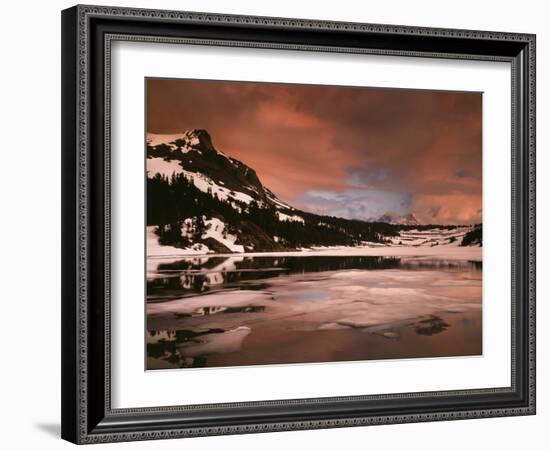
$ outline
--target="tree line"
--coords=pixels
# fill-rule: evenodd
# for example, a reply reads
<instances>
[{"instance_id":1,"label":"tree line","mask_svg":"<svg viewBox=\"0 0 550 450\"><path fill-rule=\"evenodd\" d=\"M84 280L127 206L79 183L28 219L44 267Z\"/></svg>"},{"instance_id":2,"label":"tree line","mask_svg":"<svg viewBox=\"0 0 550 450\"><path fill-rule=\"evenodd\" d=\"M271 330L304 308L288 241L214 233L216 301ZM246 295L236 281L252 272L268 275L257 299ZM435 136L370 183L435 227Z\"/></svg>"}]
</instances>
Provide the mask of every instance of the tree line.
<instances>
[{"instance_id":1,"label":"tree line","mask_svg":"<svg viewBox=\"0 0 550 450\"><path fill-rule=\"evenodd\" d=\"M395 226L385 223L371 223L358 220L352 220L303 212L282 210L287 215L299 214L305 221L281 221L277 214L279 210L274 205L253 201L248 204L235 200L222 200L214 193L201 191L183 174L173 174L170 178L157 173L154 177L147 179L147 225L157 225L156 230L162 244L183 247L188 246L190 242L187 236L181 236L181 227L184 220L188 218L193 219L193 242L200 242L205 228L203 218L217 217L226 224L227 231L238 236L237 244L249 244L254 251L289 249L302 247L343 245L348 246L358 245L365 241L385 243L388 236L396 236L399 232Z\"/></svg>"}]
</instances>

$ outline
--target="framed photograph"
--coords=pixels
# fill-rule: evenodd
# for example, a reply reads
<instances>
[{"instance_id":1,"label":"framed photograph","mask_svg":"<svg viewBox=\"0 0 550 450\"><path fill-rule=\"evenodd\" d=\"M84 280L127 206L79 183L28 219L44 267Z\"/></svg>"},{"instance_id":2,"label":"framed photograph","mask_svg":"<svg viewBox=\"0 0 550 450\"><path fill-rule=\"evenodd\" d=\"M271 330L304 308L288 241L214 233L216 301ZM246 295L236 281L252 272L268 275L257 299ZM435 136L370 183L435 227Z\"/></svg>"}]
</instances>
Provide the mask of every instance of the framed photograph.
<instances>
[{"instance_id":1,"label":"framed photograph","mask_svg":"<svg viewBox=\"0 0 550 450\"><path fill-rule=\"evenodd\" d=\"M62 12L62 184L63 188L62 373L62 437L76 444L535 414L535 35L90 6L76 6Z\"/></svg>"}]
</instances>

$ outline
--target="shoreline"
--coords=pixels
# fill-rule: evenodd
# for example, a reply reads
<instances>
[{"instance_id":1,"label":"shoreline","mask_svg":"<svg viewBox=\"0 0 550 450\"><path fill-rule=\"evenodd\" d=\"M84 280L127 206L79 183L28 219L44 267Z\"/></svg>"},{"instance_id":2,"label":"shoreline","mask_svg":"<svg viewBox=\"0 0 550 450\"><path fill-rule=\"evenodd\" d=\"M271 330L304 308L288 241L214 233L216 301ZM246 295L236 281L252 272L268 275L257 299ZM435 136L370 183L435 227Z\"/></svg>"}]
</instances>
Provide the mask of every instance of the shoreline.
<instances>
[{"instance_id":1,"label":"shoreline","mask_svg":"<svg viewBox=\"0 0 550 450\"><path fill-rule=\"evenodd\" d=\"M147 259L155 260L160 259L173 259L195 257L225 257L229 258L244 257L272 257L295 256L382 256L405 257L431 257L441 259L460 259L476 261L482 261L483 247L475 246L462 247L458 246L436 246L432 247L422 246L379 246L375 247L367 246L358 246L356 247L332 247L270 252L225 253L177 253L157 254L147 255Z\"/></svg>"}]
</instances>

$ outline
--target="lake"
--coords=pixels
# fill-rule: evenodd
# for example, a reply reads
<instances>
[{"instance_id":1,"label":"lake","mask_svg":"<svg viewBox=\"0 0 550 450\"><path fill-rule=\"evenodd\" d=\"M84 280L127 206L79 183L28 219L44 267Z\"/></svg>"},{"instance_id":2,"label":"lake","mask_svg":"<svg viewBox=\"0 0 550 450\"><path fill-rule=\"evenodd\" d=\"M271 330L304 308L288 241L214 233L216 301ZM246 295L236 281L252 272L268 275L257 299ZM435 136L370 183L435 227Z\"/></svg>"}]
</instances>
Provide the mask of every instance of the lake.
<instances>
[{"instance_id":1,"label":"lake","mask_svg":"<svg viewBox=\"0 0 550 450\"><path fill-rule=\"evenodd\" d=\"M238 366L252 365L480 355L482 351L482 264L478 261L422 256L337 256L311 253L303 256L214 256L184 257L154 264L147 281L147 369Z\"/></svg>"}]
</instances>

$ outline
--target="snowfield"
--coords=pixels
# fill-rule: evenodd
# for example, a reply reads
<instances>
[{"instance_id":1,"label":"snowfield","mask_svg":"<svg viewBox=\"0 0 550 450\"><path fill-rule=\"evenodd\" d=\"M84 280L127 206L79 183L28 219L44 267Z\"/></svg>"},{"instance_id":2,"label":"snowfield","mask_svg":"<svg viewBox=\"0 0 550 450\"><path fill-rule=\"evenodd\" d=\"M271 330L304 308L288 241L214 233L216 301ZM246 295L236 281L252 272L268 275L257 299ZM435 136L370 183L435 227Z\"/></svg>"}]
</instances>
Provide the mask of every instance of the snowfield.
<instances>
[{"instance_id":1,"label":"snowfield","mask_svg":"<svg viewBox=\"0 0 550 450\"><path fill-rule=\"evenodd\" d=\"M188 171L183 168L178 160L173 160L167 161L162 158L147 158L147 174L150 179L158 173L169 178L174 174L184 174L186 178L192 182L198 189L205 193L211 192L212 196L216 195L221 201L238 201L244 203L249 204L254 200L252 196L241 192L236 192L220 185L224 182L218 184L208 177L201 173ZM232 203L233 207L237 206Z\"/></svg>"},{"instance_id":2,"label":"snowfield","mask_svg":"<svg viewBox=\"0 0 550 450\"><path fill-rule=\"evenodd\" d=\"M231 191L231 190L216 183L208 177L202 174L185 170L180 165L181 172L200 190L206 193L211 191L212 195L217 195L218 198L223 201L229 201L234 200L248 204L255 200L250 195L240 192Z\"/></svg>"},{"instance_id":3,"label":"snowfield","mask_svg":"<svg viewBox=\"0 0 550 450\"><path fill-rule=\"evenodd\" d=\"M228 233L226 230L225 223L216 217L211 219L205 220L206 232L202 236L203 239L212 238L221 243L231 251L237 253L244 253L244 246L235 244L237 237Z\"/></svg>"},{"instance_id":4,"label":"snowfield","mask_svg":"<svg viewBox=\"0 0 550 450\"><path fill-rule=\"evenodd\" d=\"M154 177L157 173L166 177L169 178L175 173L178 174L183 172L183 169L180 164L178 160L173 160L167 161L162 158L147 158L147 176L150 178Z\"/></svg>"}]
</instances>

